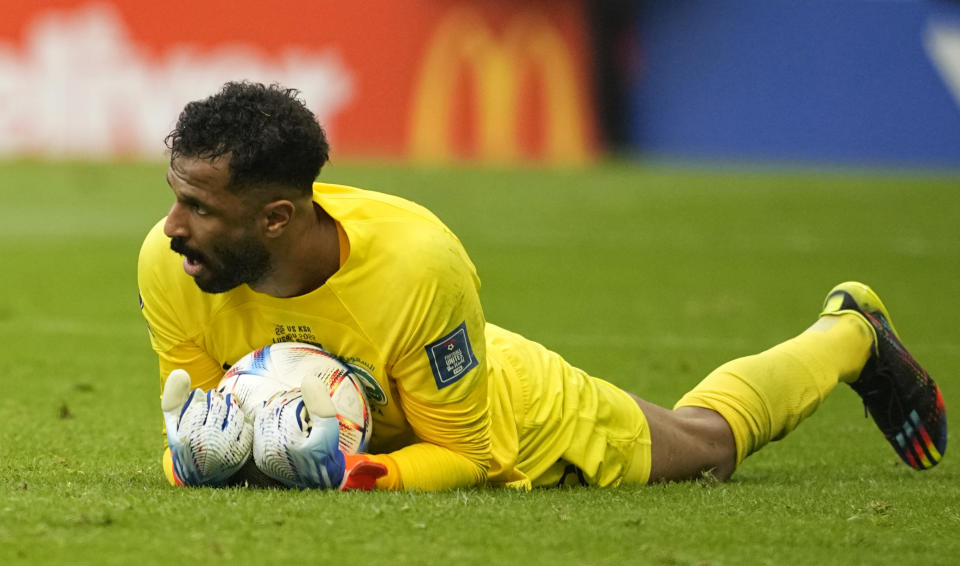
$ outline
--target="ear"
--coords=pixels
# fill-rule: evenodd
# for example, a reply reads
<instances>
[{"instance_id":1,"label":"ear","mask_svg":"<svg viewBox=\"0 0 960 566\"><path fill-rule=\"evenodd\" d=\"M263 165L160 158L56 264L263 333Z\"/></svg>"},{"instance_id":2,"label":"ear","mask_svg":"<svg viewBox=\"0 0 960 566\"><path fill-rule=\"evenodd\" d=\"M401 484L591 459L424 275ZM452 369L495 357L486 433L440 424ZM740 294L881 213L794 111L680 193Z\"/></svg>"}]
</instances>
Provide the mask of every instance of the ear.
<instances>
[{"instance_id":1,"label":"ear","mask_svg":"<svg viewBox=\"0 0 960 566\"><path fill-rule=\"evenodd\" d=\"M269 203L264 206L262 213L262 218L265 236L269 238L275 238L282 234L293 218L295 213L296 207L294 203L288 200L278 200Z\"/></svg>"}]
</instances>

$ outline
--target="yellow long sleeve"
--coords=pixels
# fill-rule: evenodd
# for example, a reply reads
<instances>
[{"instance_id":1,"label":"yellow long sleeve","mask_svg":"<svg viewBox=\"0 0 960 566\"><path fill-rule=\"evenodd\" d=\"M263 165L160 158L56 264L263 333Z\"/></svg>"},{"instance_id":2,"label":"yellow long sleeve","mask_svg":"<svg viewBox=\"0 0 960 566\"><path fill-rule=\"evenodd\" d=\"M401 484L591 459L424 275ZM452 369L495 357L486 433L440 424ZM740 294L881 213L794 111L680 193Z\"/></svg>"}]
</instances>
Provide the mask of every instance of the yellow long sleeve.
<instances>
[{"instance_id":1,"label":"yellow long sleeve","mask_svg":"<svg viewBox=\"0 0 960 566\"><path fill-rule=\"evenodd\" d=\"M417 443L388 454L370 455L371 459L385 465L389 474L377 480L377 488L389 490L417 490L430 491L450 489L458 487L476 485L484 480L486 476L485 470L459 454L438 446L425 443Z\"/></svg>"}]
</instances>

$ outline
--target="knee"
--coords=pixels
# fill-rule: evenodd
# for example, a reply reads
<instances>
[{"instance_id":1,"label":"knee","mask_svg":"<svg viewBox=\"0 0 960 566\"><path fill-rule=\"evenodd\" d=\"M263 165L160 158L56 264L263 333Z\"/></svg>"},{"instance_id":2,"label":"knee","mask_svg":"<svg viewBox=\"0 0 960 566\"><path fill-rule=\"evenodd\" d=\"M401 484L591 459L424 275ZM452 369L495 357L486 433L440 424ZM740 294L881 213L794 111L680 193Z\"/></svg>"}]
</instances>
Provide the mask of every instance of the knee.
<instances>
[{"instance_id":1,"label":"knee","mask_svg":"<svg viewBox=\"0 0 960 566\"><path fill-rule=\"evenodd\" d=\"M709 474L721 481L728 480L736 468L737 452L735 440L730 426L722 416L713 410L695 407L680 407L674 411L689 451L699 465L696 475Z\"/></svg>"},{"instance_id":2,"label":"knee","mask_svg":"<svg viewBox=\"0 0 960 566\"><path fill-rule=\"evenodd\" d=\"M706 473L721 481L728 480L736 467L737 451L733 434L729 425L721 415L713 410L696 407L681 407L675 410L670 410L634 397L646 417L650 431L651 451L650 481L677 481L698 479Z\"/></svg>"}]
</instances>

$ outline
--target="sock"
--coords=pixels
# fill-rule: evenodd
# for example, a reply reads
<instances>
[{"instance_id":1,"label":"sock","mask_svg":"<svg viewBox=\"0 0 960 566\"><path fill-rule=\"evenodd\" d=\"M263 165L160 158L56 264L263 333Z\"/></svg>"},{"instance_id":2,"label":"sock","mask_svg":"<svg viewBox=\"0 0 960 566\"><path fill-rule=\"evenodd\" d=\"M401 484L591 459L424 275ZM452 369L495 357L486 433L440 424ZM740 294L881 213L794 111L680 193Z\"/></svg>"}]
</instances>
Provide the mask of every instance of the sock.
<instances>
[{"instance_id":1,"label":"sock","mask_svg":"<svg viewBox=\"0 0 960 566\"><path fill-rule=\"evenodd\" d=\"M840 381L851 382L856 379L871 354L873 337L862 318L854 314L824 316L800 335L759 354L736 359L719 367L679 400L674 408L689 406L708 408L719 412L730 425L737 445L737 464L770 441L779 440L792 430L805 418L811 415Z\"/></svg>"}]
</instances>

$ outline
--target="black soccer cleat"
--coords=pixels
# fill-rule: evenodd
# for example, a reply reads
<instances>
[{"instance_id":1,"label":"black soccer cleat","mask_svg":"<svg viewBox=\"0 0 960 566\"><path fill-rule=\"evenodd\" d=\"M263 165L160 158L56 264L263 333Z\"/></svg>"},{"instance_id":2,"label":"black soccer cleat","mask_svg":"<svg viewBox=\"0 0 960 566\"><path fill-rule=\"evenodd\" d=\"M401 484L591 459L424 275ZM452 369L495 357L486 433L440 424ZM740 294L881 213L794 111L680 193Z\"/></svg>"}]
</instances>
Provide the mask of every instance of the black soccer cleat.
<instances>
[{"instance_id":1,"label":"black soccer cleat","mask_svg":"<svg viewBox=\"0 0 960 566\"><path fill-rule=\"evenodd\" d=\"M873 352L857 380L850 385L862 398L865 406L881 431L903 461L914 469L921 470L933 467L942 459L947 443L947 424L943 398L938 386L902 344L885 307L873 290L860 282L845 282L834 287L827 295L821 315L858 314L869 324L875 337Z\"/></svg>"}]
</instances>

